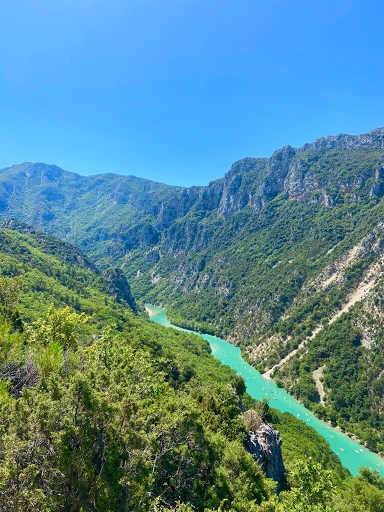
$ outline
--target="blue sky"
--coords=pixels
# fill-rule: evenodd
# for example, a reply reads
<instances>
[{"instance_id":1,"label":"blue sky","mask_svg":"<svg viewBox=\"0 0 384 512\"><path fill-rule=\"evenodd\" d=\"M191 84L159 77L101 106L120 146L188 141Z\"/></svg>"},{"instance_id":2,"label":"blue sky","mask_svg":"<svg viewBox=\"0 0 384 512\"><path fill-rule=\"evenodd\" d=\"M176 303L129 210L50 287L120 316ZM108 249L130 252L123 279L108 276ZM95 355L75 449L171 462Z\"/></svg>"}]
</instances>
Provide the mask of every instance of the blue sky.
<instances>
[{"instance_id":1,"label":"blue sky","mask_svg":"<svg viewBox=\"0 0 384 512\"><path fill-rule=\"evenodd\" d=\"M245 156L268 156L276 149L287 144L298 146L319 136L343 132L362 133L384 124L384 7L382 1L274 0L173 0L75 0L1 0L0 5L0 168L24 161L44 161L83 174L110 172L130 174L178 185L204 184L223 175L234 161Z\"/></svg>"}]
</instances>

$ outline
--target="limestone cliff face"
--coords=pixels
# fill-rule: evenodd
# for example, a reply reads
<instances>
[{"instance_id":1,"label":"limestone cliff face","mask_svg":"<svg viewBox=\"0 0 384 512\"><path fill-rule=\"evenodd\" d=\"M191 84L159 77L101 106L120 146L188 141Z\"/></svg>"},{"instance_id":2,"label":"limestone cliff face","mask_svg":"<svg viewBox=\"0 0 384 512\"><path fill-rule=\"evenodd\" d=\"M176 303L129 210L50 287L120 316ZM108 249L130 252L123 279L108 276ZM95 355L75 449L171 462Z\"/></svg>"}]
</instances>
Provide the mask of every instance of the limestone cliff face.
<instances>
[{"instance_id":1,"label":"limestone cliff face","mask_svg":"<svg viewBox=\"0 0 384 512\"><path fill-rule=\"evenodd\" d=\"M319 169L307 173L307 167L304 163L304 156L315 154L319 155L334 150L349 150L380 149L384 148L384 127L362 135L356 136L342 134L340 135L320 138L313 142L297 148L286 146L274 152L270 158L245 158L234 163L223 179L209 185L207 189L213 191L220 196L218 210L220 214L227 218L239 211L246 206L250 206L257 210L261 209L266 203L280 193L286 193L291 199L297 199L307 192L320 189L328 184L328 180ZM353 176L352 181L343 183L344 178L340 177L340 188L351 187L362 184L372 177L376 180L371 193L382 195L384 187L382 183L382 176L384 172L384 164L382 169L368 169L363 173ZM207 191L202 197L212 196Z\"/></svg>"},{"instance_id":2,"label":"limestone cliff face","mask_svg":"<svg viewBox=\"0 0 384 512\"><path fill-rule=\"evenodd\" d=\"M281 449L282 439L279 431L274 430L272 426L265 422L265 416L261 416L256 410L250 409L243 414L243 418L245 426L248 432L247 439L247 451L252 454L256 461L260 464L262 469L266 476L280 483L284 479L285 471Z\"/></svg>"},{"instance_id":3,"label":"limestone cliff face","mask_svg":"<svg viewBox=\"0 0 384 512\"><path fill-rule=\"evenodd\" d=\"M274 152L270 158L244 158L234 163L224 177L211 183L206 187L195 187L184 189L171 199L161 204L160 210L156 211L157 217L156 221L162 243L171 254L206 249L211 241L211 233L203 221L209 215L214 215L226 221L248 207L255 213L259 212L273 199L280 194L292 201L308 197L307 201L319 203L327 207L332 205L334 199L326 192L330 186L344 194L352 192L355 187L362 187L368 180L372 181L370 192L371 196L381 197L384 193L384 164L367 165L352 171L349 175L338 175L337 165L332 162L332 151L345 151L345 157L339 155L339 158L351 158L350 151L362 152L360 159L364 160L364 151L373 151L384 147L384 129L378 129L362 136L340 135L322 138L298 148L286 146ZM359 160L360 156L355 154L354 159ZM321 163L317 164L319 158L324 158ZM331 155L328 160L323 155Z\"/></svg>"},{"instance_id":4,"label":"limestone cliff face","mask_svg":"<svg viewBox=\"0 0 384 512\"><path fill-rule=\"evenodd\" d=\"M340 134L333 136L322 137L315 140L314 142L303 145L300 149L302 151L312 149L317 151L339 149L347 149L359 147L372 147L380 149L384 147L384 128L380 127L365 134L358 135Z\"/></svg>"},{"instance_id":5,"label":"limestone cliff face","mask_svg":"<svg viewBox=\"0 0 384 512\"><path fill-rule=\"evenodd\" d=\"M284 478L285 472L281 449L282 439L279 431L275 431L271 425L263 423L254 431L250 431L248 434L247 443L247 449L261 465L263 471L267 477L272 479L277 482L281 482Z\"/></svg>"}]
</instances>

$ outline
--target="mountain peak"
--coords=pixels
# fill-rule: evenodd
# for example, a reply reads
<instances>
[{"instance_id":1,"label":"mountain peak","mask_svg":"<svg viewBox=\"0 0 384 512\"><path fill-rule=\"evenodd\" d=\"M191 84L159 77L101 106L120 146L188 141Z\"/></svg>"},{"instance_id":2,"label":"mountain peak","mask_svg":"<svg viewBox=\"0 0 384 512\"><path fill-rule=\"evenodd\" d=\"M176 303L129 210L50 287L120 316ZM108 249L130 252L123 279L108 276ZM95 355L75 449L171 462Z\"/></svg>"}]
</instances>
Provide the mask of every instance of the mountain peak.
<instances>
[{"instance_id":1,"label":"mountain peak","mask_svg":"<svg viewBox=\"0 0 384 512\"><path fill-rule=\"evenodd\" d=\"M314 142L304 144L304 145L298 148L298 151L315 150L349 149L359 147L384 148L384 127L379 127L367 133L358 135L340 134L317 138Z\"/></svg>"},{"instance_id":2,"label":"mountain peak","mask_svg":"<svg viewBox=\"0 0 384 512\"><path fill-rule=\"evenodd\" d=\"M15 175L24 175L28 178L39 177L44 177L51 181L52 181L65 175L70 175L74 177L79 176L78 174L64 170L56 165L52 164L48 164L41 162L24 162L20 164L14 164L11 166L0 170L0 174Z\"/></svg>"}]
</instances>

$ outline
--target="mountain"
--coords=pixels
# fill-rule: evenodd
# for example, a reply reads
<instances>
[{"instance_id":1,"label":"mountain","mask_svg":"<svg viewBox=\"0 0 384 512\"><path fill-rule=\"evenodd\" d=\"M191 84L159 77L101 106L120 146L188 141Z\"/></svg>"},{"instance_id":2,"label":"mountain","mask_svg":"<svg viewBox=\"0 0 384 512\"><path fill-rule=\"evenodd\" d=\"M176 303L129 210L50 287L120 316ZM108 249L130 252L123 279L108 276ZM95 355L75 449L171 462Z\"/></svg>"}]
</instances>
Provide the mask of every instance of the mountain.
<instances>
[{"instance_id":1,"label":"mountain","mask_svg":"<svg viewBox=\"0 0 384 512\"><path fill-rule=\"evenodd\" d=\"M58 238L39 231L35 229L31 226L15 219L7 219L0 221L0 228L3 234L8 232L3 230L11 230L21 235L25 235L29 242L33 241L33 245L37 248L41 249L44 253L57 256L62 263L73 264L87 270L98 273L96 266L87 257L87 256L75 247L65 242ZM3 243L3 251L11 248ZM12 254L16 254L14 252L8 251Z\"/></svg>"},{"instance_id":2,"label":"mountain","mask_svg":"<svg viewBox=\"0 0 384 512\"><path fill-rule=\"evenodd\" d=\"M76 512L161 511L188 512L210 510L287 512L305 505L310 512L329 505L329 499L348 510L364 496L375 504L384 501L384 481L373 472L367 471L351 479L324 439L303 422L287 413L281 413L251 399L246 393L243 380L213 358L205 341L199 337L159 326L129 307L125 288L114 284L122 278L118 271L100 272L74 247L15 220L6 220L0 226L0 505L2 511L38 512L60 510ZM276 495L277 480L283 492L279 500ZM316 494L308 484L308 478L316 482Z\"/></svg>"},{"instance_id":3,"label":"mountain","mask_svg":"<svg viewBox=\"0 0 384 512\"><path fill-rule=\"evenodd\" d=\"M136 298L164 304L173 323L221 335L240 345L250 362L288 389L325 419L358 436L373 449L384 451L384 412L382 408L382 368L383 364L381 299L382 223L384 211L384 129L380 128L363 135L341 135L321 138L300 148L284 147L268 158L245 158L235 163L224 177L204 187L179 188L132 177L109 174L85 177L64 171L54 166L26 163L0 171L0 217L15 217L75 244L103 270L117 265L125 274Z\"/></svg>"}]
</instances>

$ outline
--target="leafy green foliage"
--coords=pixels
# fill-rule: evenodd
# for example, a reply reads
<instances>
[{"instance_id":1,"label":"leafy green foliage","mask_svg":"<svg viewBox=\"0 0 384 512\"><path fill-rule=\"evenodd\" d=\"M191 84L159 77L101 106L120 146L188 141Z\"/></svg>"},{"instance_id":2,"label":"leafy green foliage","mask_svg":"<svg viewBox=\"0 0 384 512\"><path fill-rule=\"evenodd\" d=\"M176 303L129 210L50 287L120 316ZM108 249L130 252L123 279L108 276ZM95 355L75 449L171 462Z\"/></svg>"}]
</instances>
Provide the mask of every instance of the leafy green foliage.
<instances>
[{"instance_id":1,"label":"leafy green foliage","mask_svg":"<svg viewBox=\"0 0 384 512\"><path fill-rule=\"evenodd\" d=\"M1 315L0 334L2 346L0 366L3 375L17 367L16 378L2 380L0 391L0 508L5 511L37 511L68 510L74 511L149 510L157 504L170 508L178 502L190 504L196 510L219 507L223 500L235 510L242 511L244 502L256 507L269 498L275 487L268 483L256 461L245 450L246 433L235 390L244 395L244 382L210 356L207 343L199 337L162 328L133 313L127 306L118 303L106 293L101 277L89 269L62 262L55 256L33 248L34 239L9 230L0 231L14 246L14 252L2 251L3 272L7 274L17 268L20 277L4 279L11 291L24 282L19 306L26 314L24 332L16 332L5 317ZM68 306L73 296L89 315ZM26 372L33 372L37 379L24 378ZM81 283L87 286L87 299L82 294ZM47 295L48 285L55 281L59 284L50 288L51 293ZM39 280L31 279L37 267ZM57 276L52 275L52 268L58 269ZM27 246L30 251L20 251ZM20 390L16 395L14 385Z\"/></svg>"},{"instance_id":2,"label":"leafy green foliage","mask_svg":"<svg viewBox=\"0 0 384 512\"><path fill-rule=\"evenodd\" d=\"M321 465L315 463L310 459L307 458L297 463L291 474L293 485L292 490L282 494L282 501L276 510L283 512L333 512L336 510L330 505L335 492L332 480L332 476L330 472L322 468Z\"/></svg>"},{"instance_id":3,"label":"leafy green foliage","mask_svg":"<svg viewBox=\"0 0 384 512\"><path fill-rule=\"evenodd\" d=\"M54 343L64 349L75 348L77 343L76 336L76 331L80 325L85 323L90 319L83 313L79 314L71 310L68 306L61 309L57 309L51 304L44 319L32 323L28 333L28 338L31 343L47 345Z\"/></svg>"}]
</instances>

